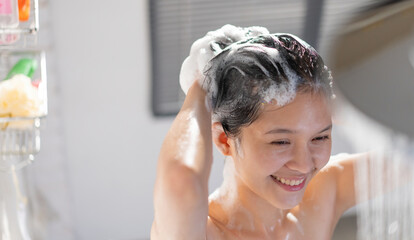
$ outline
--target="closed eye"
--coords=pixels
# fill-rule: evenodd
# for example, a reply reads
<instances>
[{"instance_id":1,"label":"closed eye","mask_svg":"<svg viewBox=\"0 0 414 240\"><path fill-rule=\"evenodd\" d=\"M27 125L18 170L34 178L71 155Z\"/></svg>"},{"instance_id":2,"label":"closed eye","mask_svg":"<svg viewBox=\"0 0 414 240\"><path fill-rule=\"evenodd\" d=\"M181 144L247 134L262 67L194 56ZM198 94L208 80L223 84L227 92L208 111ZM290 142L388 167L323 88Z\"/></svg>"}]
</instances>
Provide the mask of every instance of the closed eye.
<instances>
[{"instance_id":1,"label":"closed eye","mask_svg":"<svg viewBox=\"0 0 414 240\"><path fill-rule=\"evenodd\" d=\"M290 142L286 140L282 140L278 141L274 141L270 143L273 145L286 145L290 144Z\"/></svg>"},{"instance_id":2,"label":"closed eye","mask_svg":"<svg viewBox=\"0 0 414 240\"><path fill-rule=\"evenodd\" d=\"M311 140L314 141L324 141L329 139L329 136L327 135L325 136L320 136L313 139Z\"/></svg>"}]
</instances>

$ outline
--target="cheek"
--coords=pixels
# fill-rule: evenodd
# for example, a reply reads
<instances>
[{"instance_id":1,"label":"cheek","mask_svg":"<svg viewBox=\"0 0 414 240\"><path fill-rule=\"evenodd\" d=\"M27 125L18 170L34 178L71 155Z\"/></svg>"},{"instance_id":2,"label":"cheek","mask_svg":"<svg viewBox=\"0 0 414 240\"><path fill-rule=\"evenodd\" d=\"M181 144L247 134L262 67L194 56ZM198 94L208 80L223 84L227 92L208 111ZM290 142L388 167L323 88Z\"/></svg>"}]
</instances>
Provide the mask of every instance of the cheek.
<instances>
[{"instance_id":1,"label":"cheek","mask_svg":"<svg viewBox=\"0 0 414 240\"><path fill-rule=\"evenodd\" d=\"M277 153L276 153L262 144L258 144L252 142L246 143L243 147L243 158L239 158L239 164L243 165L246 171L253 173L255 175L269 175L273 173L278 166L282 165Z\"/></svg>"},{"instance_id":2,"label":"cheek","mask_svg":"<svg viewBox=\"0 0 414 240\"><path fill-rule=\"evenodd\" d=\"M330 145L323 148L317 150L319 151L315 151L314 157L315 161L315 164L318 169L320 169L324 167L328 162L330 158L331 152L331 145L329 144Z\"/></svg>"},{"instance_id":3,"label":"cheek","mask_svg":"<svg viewBox=\"0 0 414 240\"><path fill-rule=\"evenodd\" d=\"M272 149L273 150L269 151L268 156L269 157L268 166L269 170L273 172L281 168L288 162L292 159L292 155L290 150L283 151Z\"/></svg>"},{"instance_id":4,"label":"cheek","mask_svg":"<svg viewBox=\"0 0 414 240\"><path fill-rule=\"evenodd\" d=\"M289 161L290 157L289 151L281 151L277 150L272 146L268 147L264 147L260 149L261 150L257 152L257 162L260 166L262 174L265 175L270 175L276 172L285 165L285 163Z\"/></svg>"}]
</instances>

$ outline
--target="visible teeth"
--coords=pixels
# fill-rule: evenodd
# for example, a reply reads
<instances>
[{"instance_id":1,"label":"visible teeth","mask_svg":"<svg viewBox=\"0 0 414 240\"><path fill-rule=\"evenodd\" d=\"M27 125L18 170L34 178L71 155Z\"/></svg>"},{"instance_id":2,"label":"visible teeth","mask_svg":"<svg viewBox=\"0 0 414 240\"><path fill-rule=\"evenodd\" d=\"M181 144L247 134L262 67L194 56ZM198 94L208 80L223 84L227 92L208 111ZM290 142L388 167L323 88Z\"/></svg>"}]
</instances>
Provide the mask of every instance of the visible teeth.
<instances>
[{"instance_id":1,"label":"visible teeth","mask_svg":"<svg viewBox=\"0 0 414 240\"><path fill-rule=\"evenodd\" d=\"M297 180L293 180L285 179L281 177L276 176L275 178L280 182L287 185L291 186L295 186L301 184L304 180L305 179Z\"/></svg>"}]
</instances>

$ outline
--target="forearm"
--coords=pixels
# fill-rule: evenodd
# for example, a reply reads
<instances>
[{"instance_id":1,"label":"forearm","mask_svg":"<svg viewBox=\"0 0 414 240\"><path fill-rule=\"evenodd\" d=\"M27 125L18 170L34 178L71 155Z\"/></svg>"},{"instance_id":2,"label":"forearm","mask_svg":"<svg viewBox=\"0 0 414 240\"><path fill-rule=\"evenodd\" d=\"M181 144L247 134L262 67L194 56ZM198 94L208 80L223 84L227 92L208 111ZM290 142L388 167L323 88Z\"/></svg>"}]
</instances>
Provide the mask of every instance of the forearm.
<instances>
[{"instance_id":1,"label":"forearm","mask_svg":"<svg viewBox=\"0 0 414 240\"><path fill-rule=\"evenodd\" d=\"M154 192L154 203L155 211L152 238L157 239L198 239L204 239L205 235L205 229L208 212L208 179L210 172L212 161L211 113L208 110L205 104L205 92L197 85L191 88L188 93L182 108L173 123L165 139L159 156L156 182Z\"/></svg>"},{"instance_id":2,"label":"forearm","mask_svg":"<svg viewBox=\"0 0 414 240\"><path fill-rule=\"evenodd\" d=\"M181 109L173 123L165 139L159 156L158 169L159 173L169 171L172 166L183 166L194 172L201 180L207 182L212 162L212 147L211 124L211 114L205 103L205 92L195 83L189 91Z\"/></svg>"}]
</instances>

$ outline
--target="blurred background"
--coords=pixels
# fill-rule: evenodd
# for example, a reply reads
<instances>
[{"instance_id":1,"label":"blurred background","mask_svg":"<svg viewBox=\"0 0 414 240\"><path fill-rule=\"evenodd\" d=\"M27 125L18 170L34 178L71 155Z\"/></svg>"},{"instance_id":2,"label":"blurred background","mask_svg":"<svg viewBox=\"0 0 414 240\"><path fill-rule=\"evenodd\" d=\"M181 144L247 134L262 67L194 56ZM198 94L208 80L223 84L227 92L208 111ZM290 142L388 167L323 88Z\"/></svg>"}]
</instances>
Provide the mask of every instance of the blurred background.
<instances>
[{"instance_id":1,"label":"blurred background","mask_svg":"<svg viewBox=\"0 0 414 240\"><path fill-rule=\"evenodd\" d=\"M179 87L178 79L181 63L188 54L193 41L204 36L207 31L214 30L227 23L244 27L255 25L264 26L271 32L288 32L297 35L315 47L325 59L326 65L330 65L330 49L337 32L342 29L344 24L357 14L386 3L378 0L272 0L203 1L199 0L138 0L100 1L95 0L49 1L40 1L40 20L39 43L45 48L47 56L49 111L46 121L42 128L42 147L34 163L25 169L34 191L33 198L37 205L37 210L44 225L43 239L111 239L118 240L149 239L153 215L153 191L158 153L164 137L176 114L184 97ZM356 239L356 222L355 211L351 210L341 219L333 240ZM334 137L333 154L356 151L339 126L334 127ZM222 180L223 157L215 150L213 167L210 179L210 193L219 186Z\"/></svg>"}]
</instances>

